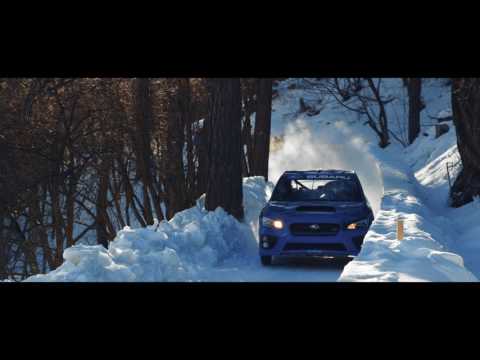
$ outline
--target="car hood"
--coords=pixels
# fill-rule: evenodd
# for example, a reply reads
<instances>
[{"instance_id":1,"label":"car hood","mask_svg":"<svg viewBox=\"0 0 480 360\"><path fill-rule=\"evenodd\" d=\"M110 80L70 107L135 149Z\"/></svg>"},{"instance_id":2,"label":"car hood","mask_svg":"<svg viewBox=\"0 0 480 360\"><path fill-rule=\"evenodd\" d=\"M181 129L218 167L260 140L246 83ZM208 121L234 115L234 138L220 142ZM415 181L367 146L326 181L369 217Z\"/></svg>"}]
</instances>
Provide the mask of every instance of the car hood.
<instances>
[{"instance_id":1,"label":"car hood","mask_svg":"<svg viewBox=\"0 0 480 360\"><path fill-rule=\"evenodd\" d=\"M285 217L308 216L316 216L354 218L360 218L368 216L371 210L365 202L331 202L323 201L293 202L284 202L270 201L263 210L263 216L280 216Z\"/></svg>"}]
</instances>

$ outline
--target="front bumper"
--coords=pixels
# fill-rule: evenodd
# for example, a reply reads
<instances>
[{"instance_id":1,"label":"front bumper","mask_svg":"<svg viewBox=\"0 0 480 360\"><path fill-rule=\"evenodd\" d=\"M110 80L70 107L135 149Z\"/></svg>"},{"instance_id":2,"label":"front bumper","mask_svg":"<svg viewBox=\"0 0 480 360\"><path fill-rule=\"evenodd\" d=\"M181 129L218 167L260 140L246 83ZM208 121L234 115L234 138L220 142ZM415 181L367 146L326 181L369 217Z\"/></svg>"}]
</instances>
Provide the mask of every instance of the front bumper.
<instances>
[{"instance_id":1,"label":"front bumper","mask_svg":"<svg viewBox=\"0 0 480 360\"><path fill-rule=\"evenodd\" d=\"M281 231L272 229L265 227L260 227L259 234L259 252L261 256L339 256L356 256L359 252L368 229L352 230L341 229L336 235L331 236L325 235L305 236L293 235L286 229ZM263 244L265 240L270 243L270 247L264 249Z\"/></svg>"}]
</instances>

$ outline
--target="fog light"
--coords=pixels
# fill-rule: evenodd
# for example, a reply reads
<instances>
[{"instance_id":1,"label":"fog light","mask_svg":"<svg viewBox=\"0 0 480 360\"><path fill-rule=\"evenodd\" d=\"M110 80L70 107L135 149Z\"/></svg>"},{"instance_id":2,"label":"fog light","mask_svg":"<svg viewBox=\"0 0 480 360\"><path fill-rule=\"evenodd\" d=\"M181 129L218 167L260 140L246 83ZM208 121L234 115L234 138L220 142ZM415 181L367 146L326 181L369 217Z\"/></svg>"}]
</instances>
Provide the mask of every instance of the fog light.
<instances>
[{"instance_id":1,"label":"fog light","mask_svg":"<svg viewBox=\"0 0 480 360\"><path fill-rule=\"evenodd\" d=\"M263 248L268 248L269 247L269 243L267 241L263 241L262 244Z\"/></svg>"}]
</instances>

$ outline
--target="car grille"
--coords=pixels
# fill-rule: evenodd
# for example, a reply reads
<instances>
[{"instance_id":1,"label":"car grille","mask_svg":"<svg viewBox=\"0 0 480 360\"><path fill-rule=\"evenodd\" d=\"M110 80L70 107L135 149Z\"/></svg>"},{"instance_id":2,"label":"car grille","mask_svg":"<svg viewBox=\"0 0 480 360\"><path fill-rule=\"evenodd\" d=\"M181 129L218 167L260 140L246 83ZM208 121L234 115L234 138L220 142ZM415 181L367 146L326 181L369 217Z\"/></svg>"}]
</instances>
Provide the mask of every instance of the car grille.
<instances>
[{"instance_id":1,"label":"car grille","mask_svg":"<svg viewBox=\"0 0 480 360\"><path fill-rule=\"evenodd\" d=\"M338 224L320 223L321 224L315 223L298 223L290 225L290 229L292 235L307 236L327 236L336 235L339 231L340 227Z\"/></svg>"},{"instance_id":2,"label":"car grille","mask_svg":"<svg viewBox=\"0 0 480 360\"><path fill-rule=\"evenodd\" d=\"M321 244L317 243L311 244L313 243L287 243L284 248L283 250L285 251L302 250L309 250L332 251L344 251L347 249L346 248L343 244L339 243L325 243Z\"/></svg>"}]
</instances>

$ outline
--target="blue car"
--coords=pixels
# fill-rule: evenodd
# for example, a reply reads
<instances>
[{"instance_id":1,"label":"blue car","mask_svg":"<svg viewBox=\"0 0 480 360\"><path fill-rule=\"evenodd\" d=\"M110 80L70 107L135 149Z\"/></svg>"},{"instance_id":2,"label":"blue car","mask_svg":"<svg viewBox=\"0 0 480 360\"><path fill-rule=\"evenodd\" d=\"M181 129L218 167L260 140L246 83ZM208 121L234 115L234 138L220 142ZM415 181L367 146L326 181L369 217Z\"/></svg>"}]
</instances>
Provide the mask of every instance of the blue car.
<instances>
[{"instance_id":1,"label":"blue car","mask_svg":"<svg viewBox=\"0 0 480 360\"><path fill-rule=\"evenodd\" d=\"M365 236L374 218L372 210L364 193L356 172L339 170L315 170L311 171L287 171L280 178L275 187L270 200L262 210L259 221L259 249L262 265L270 265L274 256L320 256L345 257L358 255Z\"/></svg>"}]
</instances>

